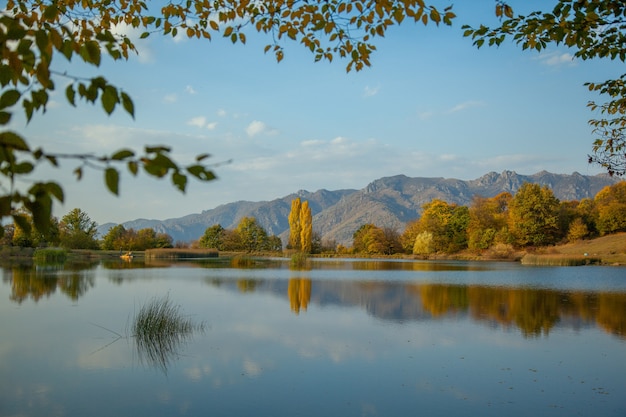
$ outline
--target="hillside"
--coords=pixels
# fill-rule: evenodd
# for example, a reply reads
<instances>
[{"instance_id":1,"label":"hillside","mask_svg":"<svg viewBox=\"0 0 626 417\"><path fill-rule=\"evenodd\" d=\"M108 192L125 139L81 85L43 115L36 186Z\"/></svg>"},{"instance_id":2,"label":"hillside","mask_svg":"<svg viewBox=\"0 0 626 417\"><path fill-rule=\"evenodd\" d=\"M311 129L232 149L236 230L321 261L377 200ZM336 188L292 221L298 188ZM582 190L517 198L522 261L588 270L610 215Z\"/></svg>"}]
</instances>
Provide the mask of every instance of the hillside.
<instances>
[{"instance_id":1,"label":"hillside","mask_svg":"<svg viewBox=\"0 0 626 417\"><path fill-rule=\"evenodd\" d=\"M469 205L474 196L492 197L502 192L514 193L526 182L550 186L557 198L564 201L592 198L604 187L619 181L607 175L585 176L578 173L568 174L555 174L544 171L531 175L521 175L511 171L499 173L491 172L477 179L468 181L444 178L412 178L402 175L377 179L361 190L320 190L313 192L302 190L274 200L257 202L241 201L222 205L212 209L174 219L160 220L137 219L123 223L124 227L137 230L149 227L172 236L175 241L196 241L210 225L219 224L228 229L234 229L243 217L254 217L271 234L279 235L285 242L288 236L288 216L292 200L297 197L308 201L312 211L314 230L320 233L324 239L334 240L345 245L351 245L353 233L364 223L373 223L382 227L390 227L400 231L404 230L406 223L419 217L423 205L436 198L461 205ZM99 231L102 235L115 224L109 223L99 227Z\"/></svg>"}]
</instances>

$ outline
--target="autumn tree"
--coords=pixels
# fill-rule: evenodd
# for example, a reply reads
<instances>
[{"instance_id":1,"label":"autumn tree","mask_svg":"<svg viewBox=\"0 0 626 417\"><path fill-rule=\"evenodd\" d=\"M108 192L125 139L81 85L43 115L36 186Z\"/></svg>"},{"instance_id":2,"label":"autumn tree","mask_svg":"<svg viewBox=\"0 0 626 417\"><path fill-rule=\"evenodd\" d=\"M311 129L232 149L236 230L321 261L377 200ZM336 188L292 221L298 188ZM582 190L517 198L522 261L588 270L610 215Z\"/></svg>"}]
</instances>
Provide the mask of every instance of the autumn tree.
<instances>
[{"instance_id":1,"label":"autumn tree","mask_svg":"<svg viewBox=\"0 0 626 417\"><path fill-rule=\"evenodd\" d=\"M478 196L474 197L469 208L469 220L467 228L468 248L474 250L480 250L487 249L496 243L505 243L508 232L507 226L508 210L509 203L512 198L512 194L504 192L490 198Z\"/></svg>"},{"instance_id":2,"label":"autumn tree","mask_svg":"<svg viewBox=\"0 0 626 417\"><path fill-rule=\"evenodd\" d=\"M624 181L604 188L595 195L594 200L597 219L596 224L598 231L603 235L622 231L626 231L626 182Z\"/></svg>"},{"instance_id":3,"label":"autumn tree","mask_svg":"<svg viewBox=\"0 0 626 417\"><path fill-rule=\"evenodd\" d=\"M303 201L301 205L300 216L300 225L301 229L300 234L300 248L303 253L311 253L312 247L312 216L311 209L309 205L308 201Z\"/></svg>"},{"instance_id":4,"label":"autumn tree","mask_svg":"<svg viewBox=\"0 0 626 417\"><path fill-rule=\"evenodd\" d=\"M355 253L372 254L384 254L384 243L383 245L384 234L382 229L373 224L369 223L361 226L353 233L353 250Z\"/></svg>"},{"instance_id":5,"label":"autumn tree","mask_svg":"<svg viewBox=\"0 0 626 417\"><path fill-rule=\"evenodd\" d=\"M125 228L122 224L118 224L118 225L111 227L106 234L102 238L101 246L103 250L130 250L126 241L125 237L127 233Z\"/></svg>"},{"instance_id":6,"label":"autumn tree","mask_svg":"<svg viewBox=\"0 0 626 417\"><path fill-rule=\"evenodd\" d=\"M301 223L300 219L301 211L301 201L299 197L298 197L291 201L291 210L288 217L289 227L290 232L288 246L290 249L299 250L301 249Z\"/></svg>"},{"instance_id":7,"label":"autumn tree","mask_svg":"<svg viewBox=\"0 0 626 417\"><path fill-rule=\"evenodd\" d=\"M424 254L435 252L456 252L467 247L467 228L470 218L468 207L448 203L439 199L435 199L424 205L421 217L417 220L408 224L401 239L403 245L409 253ZM419 235L419 243L415 242Z\"/></svg>"},{"instance_id":8,"label":"autumn tree","mask_svg":"<svg viewBox=\"0 0 626 417\"><path fill-rule=\"evenodd\" d=\"M559 236L558 214L559 212L559 201L548 187L530 183L524 183L516 193L509 205L509 229L517 245L521 246L536 245L540 246L555 243Z\"/></svg>"},{"instance_id":9,"label":"autumn tree","mask_svg":"<svg viewBox=\"0 0 626 417\"><path fill-rule=\"evenodd\" d=\"M312 224L312 213L308 201L303 201L298 197L291 202L291 210L288 217L289 227L289 237L288 248L303 252L304 253L311 253L312 249L312 239L313 235Z\"/></svg>"}]
</instances>

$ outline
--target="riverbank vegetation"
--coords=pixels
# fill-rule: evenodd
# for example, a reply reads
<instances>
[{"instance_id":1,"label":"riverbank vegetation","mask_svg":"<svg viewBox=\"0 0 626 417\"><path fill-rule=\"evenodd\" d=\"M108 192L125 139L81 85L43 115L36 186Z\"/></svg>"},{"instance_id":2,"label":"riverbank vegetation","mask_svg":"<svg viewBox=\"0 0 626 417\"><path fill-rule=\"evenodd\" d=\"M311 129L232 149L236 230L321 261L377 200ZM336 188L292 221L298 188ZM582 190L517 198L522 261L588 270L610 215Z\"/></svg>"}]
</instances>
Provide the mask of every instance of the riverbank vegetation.
<instances>
[{"instance_id":1,"label":"riverbank vegetation","mask_svg":"<svg viewBox=\"0 0 626 417\"><path fill-rule=\"evenodd\" d=\"M577 201L559 201L548 187L526 183L513 195L507 192L489 198L476 196L469 206L462 206L436 199L424 205L420 217L407 223L403 231L368 223L361 225L354 233L351 247L323 240L315 230L308 202L295 199L289 217L290 232L285 251L280 237L270 234L252 217L243 217L235 229L228 229L219 224L211 225L196 242L173 242L172 237L149 228L136 231L120 225L114 226L98 241L96 234L97 225L81 209L74 209L59 221L53 218L49 233L43 234L30 227L30 233L18 225L6 225L0 252L1 257L32 257L34 248L60 248L67 250L108 251L117 257L119 253L146 251L146 258L180 258L217 256L218 252L261 256L294 256L293 265L302 264L307 256L414 257L421 259L439 259L444 258L518 260L534 264L551 264L626 263L626 181L602 189L594 198ZM614 235L610 247L598 244L592 247L589 243ZM44 251L39 256L48 256Z\"/></svg>"}]
</instances>

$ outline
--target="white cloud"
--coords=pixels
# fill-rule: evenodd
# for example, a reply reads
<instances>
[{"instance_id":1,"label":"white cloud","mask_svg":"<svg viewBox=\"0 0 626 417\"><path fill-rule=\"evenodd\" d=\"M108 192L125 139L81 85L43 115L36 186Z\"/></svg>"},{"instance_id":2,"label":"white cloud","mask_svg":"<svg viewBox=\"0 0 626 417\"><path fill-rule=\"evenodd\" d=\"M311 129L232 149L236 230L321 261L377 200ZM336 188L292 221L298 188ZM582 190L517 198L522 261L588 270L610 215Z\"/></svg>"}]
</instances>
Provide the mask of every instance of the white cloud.
<instances>
[{"instance_id":1,"label":"white cloud","mask_svg":"<svg viewBox=\"0 0 626 417\"><path fill-rule=\"evenodd\" d=\"M163 101L166 103L173 103L177 102L178 98L176 94L169 94L165 96L164 95Z\"/></svg>"},{"instance_id":2,"label":"white cloud","mask_svg":"<svg viewBox=\"0 0 626 417\"><path fill-rule=\"evenodd\" d=\"M217 122L211 122L206 124L206 128L209 130L215 130L218 124Z\"/></svg>"},{"instance_id":3,"label":"white cloud","mask_svg":"<svg viewBox=\"0 0 626 417\"><path fill-rule=\"evenodd\" d=\"M193 94L191 95L197 94L197 92L191 85L187 85L185 88L185 91L189 94Z\"/></svg>"},{"instance_id":4,"label":"white cloud","mask_svg":"<svg viewBox=\"0 0 626 417\"><path fill-rule=\"evenodd\" d=\"M205 126L206 122L206 118L203 116L198 116L189 120L187 123L189 125L201 128Z\"/></svg>"},{"instance_id":5,"label":"white cloud","mask_svg":"<svg viewBox=\"0 0 626 417\"><path fill-rule=\"evenodd\" d=\"M380 87L378 86L374 87L366 86L364 90L363 97L371 97L377 95L380 89Z\"/></svg>"},{"instance_id":6,"label":"white cloud","mask_svg":"<svg viewBox=\"0 0 626 417\"><path fill-rule=\"evenodd\" d=\"M220 109L217 111L217 115L220 117L226 117L227 113L224 109Z\"/></svg>"},{"instance_id":7,"label":"white cloud","mask_svg":"<svg viewBox=\"0 0 626 417\"><path fill-rule=\"evenodd\" d=\"M471 108L483 106L486 104L482 101L467 101L456 105L449 110L449 113L453 113L466 110Z\"/></svg>"},{"instance_id":8,"label":"white cloud","mask_svg":"<svg viewBox=\"0 0 626 417\"><path fill-rule=\"evenodd\" d=\"M270 135L274 135L278 133L278 131L268 126L262 121L254 120L247 126L245 130L248 136L252 137L256 136L260 134Z\"/></svg>"},{"instance_id":9,"label":"white cloud","mask_svg":"<svg viewBox=\"0 0 626 417\"><path fill-rule=\"evenodd\" d=\"M554 52L541 53L537 58L541 63L549 66L576 65L574 58L570 53Z\"/></svg>"}]
</instances>

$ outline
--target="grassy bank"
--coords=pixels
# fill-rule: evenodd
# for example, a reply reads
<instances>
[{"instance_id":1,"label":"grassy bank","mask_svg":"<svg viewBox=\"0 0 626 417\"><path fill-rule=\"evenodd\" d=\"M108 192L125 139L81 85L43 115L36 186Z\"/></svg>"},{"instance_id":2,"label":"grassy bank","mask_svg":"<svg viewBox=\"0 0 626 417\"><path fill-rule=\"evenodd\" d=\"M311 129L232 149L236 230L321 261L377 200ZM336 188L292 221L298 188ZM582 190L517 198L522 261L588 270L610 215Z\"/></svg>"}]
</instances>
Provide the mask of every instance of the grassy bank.
<instances>
[{"instance_id":1,"label":"grassy bank","mask_svg":"<svg viewBox=\"0 0 626 417\"><path fill-rule=\"evenodd\" d=\"M570 256L575 256L593 258L599 258L602 264L626 265L626 233L619 233L611 235L605 236L591 240L582 240L577 242L556 246L550 249L550 254L554 254Z\"/></svg>"}]
</instances>

